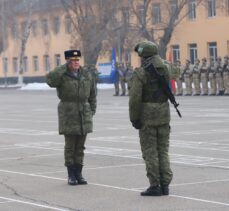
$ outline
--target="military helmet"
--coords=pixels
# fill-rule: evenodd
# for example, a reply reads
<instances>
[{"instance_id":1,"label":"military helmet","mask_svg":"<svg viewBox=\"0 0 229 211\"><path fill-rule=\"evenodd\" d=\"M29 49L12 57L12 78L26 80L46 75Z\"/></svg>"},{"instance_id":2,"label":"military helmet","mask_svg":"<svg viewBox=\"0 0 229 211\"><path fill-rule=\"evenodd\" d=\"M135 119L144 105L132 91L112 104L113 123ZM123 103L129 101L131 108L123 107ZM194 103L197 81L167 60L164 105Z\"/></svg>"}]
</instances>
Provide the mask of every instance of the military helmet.
<instances>
[{"instance_id":1,"label":"military helmet","mask_svg":"<svg viewBox=\"0 0 229 211\"><path fill-rule=\"evenodd\" d=\"M153 56L158 54L158 49L157 45L153 42L149 41L143 41L139 43L135 46L134 50L138 53L138 56L145 58Z\"/></svg>"},{"instance_id":2,"label":"military helmet","mask_svg":"<svg viewBox=\"0 0 229 211\"><path fill-rule=\"evenodd\" d=\"M202 58L203 63L204 62L208 61L207 60L206 57Z\"/></svg>"}]
</instances>

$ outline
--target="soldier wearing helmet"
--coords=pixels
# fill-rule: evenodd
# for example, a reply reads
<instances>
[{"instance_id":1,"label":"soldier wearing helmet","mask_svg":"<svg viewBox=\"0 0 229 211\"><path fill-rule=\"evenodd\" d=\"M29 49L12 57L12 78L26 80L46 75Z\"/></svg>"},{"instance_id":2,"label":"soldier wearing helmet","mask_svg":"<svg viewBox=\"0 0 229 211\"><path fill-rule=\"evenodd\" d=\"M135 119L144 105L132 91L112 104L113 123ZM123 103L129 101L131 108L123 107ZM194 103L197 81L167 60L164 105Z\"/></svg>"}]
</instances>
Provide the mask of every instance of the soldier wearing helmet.
<instances>
[{"instance_id":1,"label":"soldier wearing helmet","mask_svg":"<svg viewBox=\"0 0 229 211\"><path fill-rule=\"evenodd\" d=\"M196 59L192 69L193 76L194 92L194 96L199 96L201 92L200 83L200 60L198 59Z\"/></svg>"},{"instance_id":2,"label":"soldier wearing helmet","mask_svg":"<svg viewBox=\"0 0 229 211\"><path fill-rule=\"evenodd\" d=\"M169 185L172 179L172 172L170 166L168 151L170 128L169 124L170 122L170 112L168 98L164 92L156 76L153 76L146 68L149 64L153 64L158 74L164 77L169 84L169 72L167 67L164 62L158 54L158 49L155 43L148 41L144 41L139 43L135 46L135 50L138 54L141 60L141 66L134 70L130 85L129 100L129 110L130 120L134 128L138 129L139 133L142 155L146 165L147 176L149 180L150 186L145 191L141 192L141 196L152 196L169 195Z\"/></svg>"},{"instance_id":3,"label":"soldier wearing helmet","mask_svg":"<svg viewBox=\"0 0 229 211\"><path fill-rule=\"evenodd\" d=\"M183 95L183 91L182 80L181 65L181 64L180 60L176 60L175 64L174 64L176 68L177 68L179 73L178 78L177 76L175 80L176 82L177 87L176 90L176 96L180 96Z\"/></svg>"},{"instance_id":4,"label":"soldier wearing helmet","mask_svg":"<svg viewBox=\"0 0 229 211\"><path fill-rule=\"evenodd\" d=\"M224 57L223 72L223 80L224 86L225 92L224 90L224 95L229 95L229 60L228 56L226 56Z\"/></svg>"},{"instance_id":5,"label":"soldier wearing helmet","mask_svg":"<svg viewBox=\"0 0 229 211\"><path fill-rule=\"evenodd\" d=\"M210 86L210 91L209 95L216 95L216 66L213 58L209 58L209 64L208 69Z\"/></svg>"},{"instance_id":6,"label":"soldier wearing helmet","mask_svg":"<svg viewBox=\"0 0 229 211\"><path fill-rule=\"evenodd\" d=\"M185 96L191 96L192 94L192 71L191 64L190 60L186 59L186 62L182 72L183 72L184 80L186 88L185 92Z\"/></svg>"},{"instance_id":7,"label":"soldier wearing helmet","mask_svg":"<svg viewBox=\"0 0 229 211\"><path fill-rule=\"evenodd\" d=\"M223 79L223 66L221 57L218 57L216 63L216 81L217 91L217 95L221 96L222 95L224 94Z\"/></svg>"},{"instance_id":8,"label":"soldier wearing helmet","mask_svg":"<svg viewBox=\"0 0 229 211\"><path fill-rule=\"evenodd\" d=\"M204 56L204 58L202 58L202 62L200 66L200 79L202 86L201 96L202 95L208 95L208 71L207 60Z\"/></svg>"}]
</instances>

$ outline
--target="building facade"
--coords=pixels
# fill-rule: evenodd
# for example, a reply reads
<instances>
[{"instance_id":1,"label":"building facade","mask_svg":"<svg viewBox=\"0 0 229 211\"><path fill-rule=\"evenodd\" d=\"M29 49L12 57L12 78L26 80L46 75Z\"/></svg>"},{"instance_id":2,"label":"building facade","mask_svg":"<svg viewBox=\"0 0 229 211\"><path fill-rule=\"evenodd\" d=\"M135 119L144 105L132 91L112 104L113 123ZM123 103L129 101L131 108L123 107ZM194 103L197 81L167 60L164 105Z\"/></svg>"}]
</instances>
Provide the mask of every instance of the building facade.
<instances>
[{"instance_id":1,"label":"building facade","mask_svg":"<svg viewBox=\"0 0 229 211\"><path fill-rule=\"evenodd\" d=\"M182 64L187 58L193 63L196 58L211 57L215 59L219 56L223 57L229 54L229 24L229 0L212 0L206 0L205 4L198 6L196 0L190 0L184 9L183 13L187 13L182 20L176 27L168 47L168 52L172 50L173 61L180 59ZM44 11L35 12L32 16L32 25L26 48L25 55L23 59L24 74L24 81L29 82L36 81L40 82L44 81L45 74L55 67L64 63L64 50L71 48L71 43L73 28L70 17L68 16L63 8L58 7L50 12ZM7 79L7 83L16 83L19 67L19 57L21 41L20 38L23 32L25 21L23 17L18 16L16 20L7 31L7 36L6 49L0 55L0 83L4 83ZM160 1L156 1L152 6L153 13L152 18L152 24L158 24L162 21L163 9L161 8ZM139 60L136 54L132 52L130 57L133 67L139 65ZM110 53L99 56L98 63L110 61ZM223 6L218 4L219 1L223 2Z\"/></svg>"}]
</instances>

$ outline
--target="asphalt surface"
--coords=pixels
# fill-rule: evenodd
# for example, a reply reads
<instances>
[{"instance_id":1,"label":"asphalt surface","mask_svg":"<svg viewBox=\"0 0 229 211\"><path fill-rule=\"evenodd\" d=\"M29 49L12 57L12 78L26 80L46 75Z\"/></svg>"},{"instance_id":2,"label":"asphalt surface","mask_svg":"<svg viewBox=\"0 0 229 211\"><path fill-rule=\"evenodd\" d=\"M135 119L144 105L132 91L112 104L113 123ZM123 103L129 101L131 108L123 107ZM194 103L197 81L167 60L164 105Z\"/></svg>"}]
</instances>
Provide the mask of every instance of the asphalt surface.
<instances>
[{"instance_id":1,"label":"asphalt surface","mask_svg":"<svg viewBox=\"0 0 229 211\"><path fill-rule=\"evenodd\" d=\"M174 177L170 187L170 196L154 197L141 197L140 192L149 186L146 176L145 169L141 154L137 131L131 127L128 117L128 97L113 97L113 90L99 90L98 97L98 108L94 120L94 133L88 135L86 144L85 165L83 173L89 184L85 186L67 186L67 175L63 157L64 137L59 135L57 131L57 105L58 101L55 91L32 91L6 90L0 89L0 211L58 210L107 211L201 211L209 210L216 211L229 211L229 144L228 140L229 130L229 97L181 97L177 98L183 118L179 118L171 105L172 118L171 125L172 130L170 145L170 155Z\"/></svg>"}]
</instances>

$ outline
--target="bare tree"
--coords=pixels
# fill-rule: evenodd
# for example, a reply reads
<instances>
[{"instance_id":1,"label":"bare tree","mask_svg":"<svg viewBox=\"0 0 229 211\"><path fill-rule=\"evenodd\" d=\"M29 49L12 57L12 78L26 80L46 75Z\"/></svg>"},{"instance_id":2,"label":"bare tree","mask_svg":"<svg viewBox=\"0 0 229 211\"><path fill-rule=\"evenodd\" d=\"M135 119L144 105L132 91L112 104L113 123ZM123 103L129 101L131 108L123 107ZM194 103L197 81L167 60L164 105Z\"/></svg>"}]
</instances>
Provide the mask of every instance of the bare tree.
<instances>
[{"instance_id":1,"label":"bare tree","mask_svg":"<svg viewBox=\"0 0 229 211\"><path fill-rule=\"evenodd\" d=\"M18 79L17 83L18 85L22 85L23 83L23 76L25 65L23 65L23 61L25 56L26 45L30 34L30 30L32 25L32 9L33 1L25 0L23 1L23 5L25 8L25 21L23 25L24 26L22 30L22 36L20 39L21 44L19 54L19 66Z\"/></svg>"},{"instance_id":2,"label":"bare tree","mask_svg":"<svg viewBox=\"0 0 229 211\"><path fill-rule=\"evenodd\" d=\"M130 0L132 7L132 12L135 16L136 20L132 27L138 32L138 37L141 37L157 43L159 47L159 52L163 59L166 55L167 47L170 41L175 29L187 15L189 15L191 11L187 9L190 3L190 0L163 0L159 1L155 0L145 0L141 1L137 0ZM195 0L195 8L197 8L205 0ZM160 17L160 9L161 9L163 16ZM161 7L157 10L155 10L154 7ZM153 19L158 18L157 21Z\"/></svg>"},{"instance_id":3,"label":"bare tree","mask_svg":"<svg viewBox=\"0 0 229 211\"><path fill-rule=\"evenodd\" d=\"M62 3L68 15L71 19L72 25L73 23L75 33L72 33L73 38L72 43L73 48L82 48L84 57L85 64L96 64L99 55L103 47L103 41L108 40L109 32L109 25L112 21L112 19L115 15L116 11L117 0L62 0Z\"/></svg>"}]
</instances>

